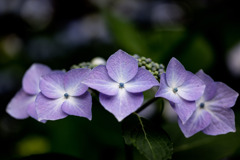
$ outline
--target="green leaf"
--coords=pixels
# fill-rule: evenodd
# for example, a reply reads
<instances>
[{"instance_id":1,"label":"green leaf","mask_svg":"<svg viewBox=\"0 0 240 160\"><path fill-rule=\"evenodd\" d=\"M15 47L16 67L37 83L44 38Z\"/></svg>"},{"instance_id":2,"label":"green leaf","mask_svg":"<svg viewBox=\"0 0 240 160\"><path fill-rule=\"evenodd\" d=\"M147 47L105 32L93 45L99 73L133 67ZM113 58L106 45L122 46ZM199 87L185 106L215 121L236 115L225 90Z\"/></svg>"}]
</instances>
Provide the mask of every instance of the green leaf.
<instances>
[{"instance_id":1,"label":"green leaf","mask_svg":"<svg viewBox=\"0 0 240 160\"><path fill-rule=\"evenodd\" d=\"M185 138L178 126L177 122L176 124L166 124L168 125L163 128L170 133L171 133L171 137L174 144L174 154L173 159L175 159L180 160L178 159L190 160L194 159L195 160L210 160L231 159L231 157L235 155L237 156L240 148L240 139L239 132L234 133L230 133L222 135L212 136L207 135L200 132L189 138ZM240 128L236 128L237 132Z\"/></svg>"},{"instance_id":2,"label":"green leaf","mask_svg":"<svg viewBox=\"0 0 240 160\"><path fill-rule=\"evenodd\" d=\"M189 69L194 72L198 71L200 69L206 70L209 68L210 68L214 61L214 54L212 49L210 45L206 39L200 35L195 35L190 43L189 42L185 49L179 60L180 60L183 65L188 69Z\"/></svg>"},{"instance_id":3,"label":"green leaf","mask_svg":"<svg viewBox=\"0 0 240 160\"><path fill-rule=\"evenodd\" d=\"M153 125L148 121L142 118L140 118L137 114L133 114L124 120L122 124L123 132L123 136L126 144L128 145L132 145L137 148L137 150L149 160L163 160L170 159L172 155L173 151L173 147L172 143L170 139L164 130L159 126L155 126Z\"/></svg>"},{"instance_id":4,"label":"green leaf","mask_svg":"<svg viewBox=\"0 0 240 160\"><path fill-rule=\"evenodd\" d=\"M107 22L109 28L113 35L115 40L122 49L132 54L137 54L141 55L145 53L147 53L147 49L146 44L144 41L144 39L133 25L133 24L129 22L125 19L116 16L111 13L105 12L105 18Z\"/></svg>"}]
</instances>

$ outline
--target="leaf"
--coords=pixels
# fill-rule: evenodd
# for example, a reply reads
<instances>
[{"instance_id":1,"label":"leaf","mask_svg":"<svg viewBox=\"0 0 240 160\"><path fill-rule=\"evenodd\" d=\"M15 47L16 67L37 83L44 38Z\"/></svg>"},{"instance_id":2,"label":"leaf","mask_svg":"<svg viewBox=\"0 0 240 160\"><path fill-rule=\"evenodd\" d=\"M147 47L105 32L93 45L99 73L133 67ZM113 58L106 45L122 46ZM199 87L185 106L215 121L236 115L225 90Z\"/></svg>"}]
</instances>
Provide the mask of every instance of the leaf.
<instances>
[{"instance_id":1,"label":"leaf","mask_svg":"<svg viewBox=\"0 0 240 160\"><path fill-rule=\"evenodd\" d=\"M80 160L82 159L78 159L78 158L63 154L53 153L49 153L45 154L38 154L25 157L17 159L18 158L12 160L51 160L55 159L60 160Z\"/></svg>"},{"instance_id":2,"label":"leaf","mask_svg":"<svg viewBox=\"0 0 240 160\"><path fill-rule=\"evenodd\" d=\"M173 147L172 143L170 139L164 130L159 127L161 126L155 126L153 125L148 121L144 119L139 117L137 114L132 114L132 115L125 119L122 124L123 134L124 139L126 144L128 145L132 145L137 148L137 150L149 160L166 160L171 158L173 151Z\"/></svg>"},{"instance_id":3,"label":"leaf","mask_svg":"<svg viewBox=\"0 0 240 160\"><path fill-rule=\"evenodd\" d=\"M200 35L195 35L190 43L186 47L183 53L180 58L181 63L187 68L185 69L191 69L191 71L196 72L201 68L201 69L205 70L209 68L210 68L214 61L214 55L211 46L205 38Z\"/></svg>"},{"instance_id":4,"label":"leaf","mask_svg":"<svg viewBox=\"0 0 240 160\"><path fill-rule=\"evenodd\" d=\"M240 144L240 137L238 132L234 133L230 133L222 135L212 136L206 135L200 132L189 138L185 138L178 126L177 124L167 124L167 126L163 127L172 135L170 135L174 144L174 154L173 159L196 160L214 160L227 159L235 155L238 156L240 153L239 154ZM237 132L240 129L240 128L237 128Z\"/></svg>"},{"instance_id":5,"label":"leaf","mask_svg":"<svg viewBox=\"0 0 240 160\"><path fill-rule=\"evenodd\" d=\"M110 29L116 41L120 46L124 50L125 50L130 53L135 54L133 53L141 55L142 54L147 53L147 49L146 44L144 41L144 39L136 29L133 25L133 24L127 21L127 20L116 16L111 13L105 12L105 18Z\"/></svg>"}]
</instances>

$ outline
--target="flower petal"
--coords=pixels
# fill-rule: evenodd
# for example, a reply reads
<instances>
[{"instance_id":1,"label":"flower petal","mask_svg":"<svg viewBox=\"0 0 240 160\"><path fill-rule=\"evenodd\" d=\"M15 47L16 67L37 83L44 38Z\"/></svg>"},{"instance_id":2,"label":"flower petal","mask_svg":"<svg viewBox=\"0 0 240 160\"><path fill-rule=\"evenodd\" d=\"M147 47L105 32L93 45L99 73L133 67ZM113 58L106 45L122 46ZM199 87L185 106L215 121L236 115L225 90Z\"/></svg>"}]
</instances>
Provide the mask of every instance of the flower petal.
<instances>
[{"instance_id":1,"label":"flower petal","mask_svg":"<svg viewBox=\"0 0 240 160\"><path fill-rule=\"evenodd\" d=\"M68 115L67 114L63 112L61 107L64 101L64 98L54 99L50 99L46 97L41 93L39 93L36 99L36 111L38 116L38 120L40 121L47 120L55 120L64 118Z\"/></svg>"},{"instance_id":2,"label":"flower petal","mask_svg":"<svg viewBox=\"0 0 240 160\"><path fill-rule=\"evenodd\" d=\"M107 95L116 95L118 92L119 88L118 83L112 80L109 76L107 72L107 70L105 66L104 65L100 65L100 66L95 67L86 78L87 79L84 79L82 83L85 84L91 88L92 88L99 91L99 92L103 93Z\"/></svg>"},{"instance_id":3,"label":"flower petal","mask_svg":"<svg viewBox=\"0 0 240 160\"><path fill-rule=\"evenodd\" d=\"M23 89L26 93L34 95L40 92L39 85L40 78L41 76L46 74L50 72L52 70L47 66L42 64L38 64L36 63L32 65L31 66L26 72L24 75L22 83Z\"/></svg>"},{"instance_id":4,"label":"flower petal","mask_svg":"<svg viewBox=\"0 0 240 160\"><path fill-rule=\"evenodd\" d=\"M216 96L212 99L209 101L208 102L209 105L222 107L229 108L234 106L238 97L239 94L235 91L229 87L225 84L221 82L215 82L216 84L217 89L216 94Z\"/></svg>"},{"instance_id":5,"label":"flower petal","mask_svg":"<svg viewBox=\"0 0 240 160\"><path fill-rule=\"evenodd\" d=\"M36 105L35 101L34 102L30 104L27 110L27 112L30 116L31 117L37 120L38 120L38 116L36 110ZM47 120L43 120L39 122L45 123L46 121ZM35 100L36 99L37 96L35 96Z\"/></svg>"},{"instance_id":6,"label":"flower petal","mask_svg":"<svg viewBox=\"0 0 240 160\"><path fill-rule=\"evenodd\" d=\"M119 121L123 120L126 117L135 111L140 107L143 102L143 94L141 93L132 93L128 92L124 89L120 89L118 94L114 96L110 96L106 95L100 93L100 98L99 96L100 102L104 108L113 114L117 119Z\"/></svg>"},{"instance_id":7,"label":"flower petal","mask_svg":"<svg viewBox=\"0 0 240 160\"><path fill-rule=\"evenodd\" d=\"M27 110L30 104L33 103L36 97L31 95L26 94L23 90L22 88L21 90L16 93L16 94L11 100L7 106L6 111L8 114L17 119L24 119L29 117Z\"/></svg>"},{"instance_id":8,"label":"flower petal","mask_svg":"<svg viewBox=\"0 0 240 160\"><path fill-rule=\"evenodd\" d=\"M84 94L87 90L88 88L89 87L82 83L82 82L85 77L90 73L90 69L82 68L78 69L73 69L66 73L64 81L65 90L69 95L74 96L78 96Z\"/></svg>"},{"instance_id":9,"label":"flower petal","mask_svg":"<svg viewBox=\"0 0 240 160\"><path fill-rule=\"evenodd\" d=\"M119 83L125 83L132 79L137 73L138 71L138 63L136 59L129 55L125 52L121 50L119 50L112 55L111 55L107 61L106 66L109 76L114 80Z\"/></svg>"},{"instance_id":10,"label":"flower petal","mask_svg":"<svg viewBox=\"0 0 240 160\"><path fill-rule=\"evenodd\" d=\"M179 103L175 104L172 102L170 102L171 105L179 117L179 118L184 125L186 122L192 115L196 109L196 103L192 101L187 101L183 100Z\"/></svg>"},{"instance_id":11,"label":"flower petal","mask_svg":"<svg viewBox=\"0 0 240 160\"><path fill-rule=\"evenodd\" d=\"M204 73L203 70L199 70L196 74L205 84L206 85L205 90L203 96L204 100L207 101L211 99L215 96L216 92L216 84L211 77Z\"/></svg>"},{"instance_id":12,"label":"flower petal","mask_svg":"<svg viewBox=\"0 0 240 160\"><path fill-rule=\"evenodd\" d=\"M40 89L43 95L44 94L46 97L51 98L58 98L63 97L64 93L65 95L64 84L64 79L65 73L60 71L55 71L43 76L42 77L40 81Z\"/></svg>"},{"instance_id":13,"label":"flower petal","mask_svg":"<svg viewBox=\"0 0 240 160\"><path fill-rule=\"evenodd\" d=\"M87 92L82 95L77 97L69 97L69 99L64 102L62 106L62 110L67 114L69 115L73 115L83 117L89 118L87 119L91 120L92 118L92 114L91 110L92 104L92 98L89 92Z\"/></svg>"},{"instance_id":14,"label":"flower petal","mask_svg":"<svg viewBox=\"0 0 240 160\"><path fill-rule=\"evenodd\" d=\"M142 92L151 88L154 86L158 86L159 84L159 83L155 78L148 70L141 68L139 68L137 73L135 77L131 80L129 82L125 83L125 89L130 92L135 93L137 93Z\"/></svg>"},{"instance_id":15,"label":"flower petal","mask_svg":"<svg viewBox=\"0 0 240 160\"><path fill-rule=\"evenodd\" d=\"M205 86L204 82L198 77L197 76L190 72L188 72L188 79L179 87L178 88L178 92L179 96L180 96L184 99L190 101L194 101L198 99L202 96L204 92Z\"/></svg>"},{"instance_id":16,"label":"flower petal","mask_svg":"<svg viewBox=\"0 0 240 160\"><path fill-rule=\"evenodd\" d=\"M233 110L229 108L211 107L210 108L210 112L212 117L212 121L210 125L202 131L206 134L210 135L214 135L225 134L229 132L234 132L236 131L235 124L235 118Z\"/></svg>"},{"instance_id":17,"label":"flower petal","mask_svg":"<svg viewBox=\"0 0 240 160\"><path fill-rule=\"evenodd\" d=\"M161 75L160 83L159 87L160 86L155 96L156 97L161 97L166 99L172 102L177 103L179 103L184 100L179 97L178 93L174 93L173 90L173 88L170 88L167 83L166 80L166 74L164 73L162 74Z\"/></svg>"},{"instance_id":18,"label":"flower petal","mask_svg":"<svg viewBox=\"0 0 240 160\"><path fill-rule=\"evenodd\" d=\"M182 65L176 58L172 57L167 67L166 72L166 79L168 86L172 87L173 88L177 87L183 84L184 81L186 81L188 74L188 73L185 69L183 65Z\"/></svg>"},{"instance_id":19,"label":"flower petal","mask_svg":"<svg viewBox=\"0 0 240 160\"><path fill-rule=\"evenodd\" d=\"M203 109L197 109L193 114L188 120L185 124L182 124L181 120L178 121L179 126L186 138L187 138L195 134L200 131L201 131L205 128L208 127L211 121L211 116L208 112Z\"/></svg>"},{"instance_id":20,"label":"flower petal","mask_svg":"<svg viewBox=\"0 0 240 160\"><path fill-rule=\"evenodd\" d=\"M31 117L37 120L38 120L38 116L36 111L35 102L34 100L34 102L30 104L27 110L27 112L30 116ZM36 100L36 95L35 98Z\"/></svg>"}]
</instances>

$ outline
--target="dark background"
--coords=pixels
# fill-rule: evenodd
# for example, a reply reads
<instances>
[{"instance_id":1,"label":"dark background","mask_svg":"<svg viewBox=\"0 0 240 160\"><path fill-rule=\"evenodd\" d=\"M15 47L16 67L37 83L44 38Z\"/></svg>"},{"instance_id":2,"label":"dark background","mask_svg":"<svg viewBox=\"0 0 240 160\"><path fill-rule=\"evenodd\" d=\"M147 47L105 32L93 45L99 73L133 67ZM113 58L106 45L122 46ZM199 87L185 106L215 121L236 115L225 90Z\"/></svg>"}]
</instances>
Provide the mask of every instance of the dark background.
<instances>
[{"instance_id":1,"label":"dark background","mask_svg":"<svg viewBox=\"0 0 240 160\"><path fill-rule=\"evenodd\" d=\"M240 91L240 24L239 3L223 0L214 0L210 1L204 0L172 0L78 0L0 0L0 113L0 159L20 158L35 154L60 153L83 159L112 159L116 160L125 159L124 142L122 138L120 125L112 115L104 110L97 101L93 101L93 118L91 122L83 118L69 116L65 119L42 124L32 119L17 120L7 115L5 110L8 103L15 94L21 87L21 82L24 72L34 63L43 63L54 69L68 69L73 65L84 61L88 62L95 57L102 57L106 59L120 48L129 53L152 58L155 62L162 63L166 66L171 57L177 57L187 69L195 73L201 68L216 81L222 81L238 92ZM173 158L180 159L234 159L240 156L240 116L239 101L233 108L235 112L237 132L214 137L205 135L200 133L188 139L185 138L176 124L160 118L154 117L157 122L164 127L172 139L175 148Z\"/></svg>"}]
</instances>

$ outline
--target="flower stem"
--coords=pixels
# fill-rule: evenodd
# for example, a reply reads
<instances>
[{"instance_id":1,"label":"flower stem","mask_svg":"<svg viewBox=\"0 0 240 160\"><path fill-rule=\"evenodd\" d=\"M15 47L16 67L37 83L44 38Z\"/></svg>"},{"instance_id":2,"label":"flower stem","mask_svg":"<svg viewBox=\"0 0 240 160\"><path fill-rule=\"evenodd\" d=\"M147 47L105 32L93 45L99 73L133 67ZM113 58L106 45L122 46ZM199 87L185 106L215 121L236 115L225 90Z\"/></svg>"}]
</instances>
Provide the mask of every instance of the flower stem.
<instances>
[{"instance_id":1,"label":"flower stem","mask_svg":"<svg viewBox=\"0 0 240 160\"><path fill-rule=\"evenodd\" d=\"M137 113L139 113L147 107L158 99L160 99L155 97L151 99L141 106L136 112Z\"/></svg>"}]
</instances>

